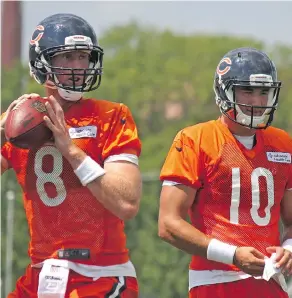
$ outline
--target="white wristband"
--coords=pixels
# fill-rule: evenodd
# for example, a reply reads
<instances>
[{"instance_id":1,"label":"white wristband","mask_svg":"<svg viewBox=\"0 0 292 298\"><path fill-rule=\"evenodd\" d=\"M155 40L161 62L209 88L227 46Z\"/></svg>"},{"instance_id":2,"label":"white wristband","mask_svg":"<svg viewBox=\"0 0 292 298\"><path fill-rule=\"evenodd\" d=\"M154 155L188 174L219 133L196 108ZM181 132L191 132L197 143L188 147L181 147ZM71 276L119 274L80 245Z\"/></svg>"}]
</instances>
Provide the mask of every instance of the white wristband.
<instances>
[{"instance_id":1,"label":"white wristband","mask_svg":"<svg viewBox=\"0 0 292 298\"><path fill-rule=\"evenodd\" d=\"M286 239L282 244L281 246L285 249L291 252L292 254L292 239L290 238L291 239Z\"/></svg>"},{"instance_id":2,"label":"white wristband","mask_svg":"<svg viewBox=\"0 0 292 298\"><path fill-rule=\"evenodd\" d=\"M212 239L209 244L208 246L207 253L207 259L210 260L223 263L226 264L233 264L233 260L234 256L237 246L227 244L216 239Z\"/></svg>"},{"instance_id":3,"label":"white wristband","mask_svg":"<svg viewBox=\"0 0 292 298\"><path fill-rule=\"evenodd\" d=\"M83 186L85 186L97 178L104 175L105 171L98 163L94 161L91 157L87 156L84 160L74 172L81 182Z\"/></svg>"}]
</instances>

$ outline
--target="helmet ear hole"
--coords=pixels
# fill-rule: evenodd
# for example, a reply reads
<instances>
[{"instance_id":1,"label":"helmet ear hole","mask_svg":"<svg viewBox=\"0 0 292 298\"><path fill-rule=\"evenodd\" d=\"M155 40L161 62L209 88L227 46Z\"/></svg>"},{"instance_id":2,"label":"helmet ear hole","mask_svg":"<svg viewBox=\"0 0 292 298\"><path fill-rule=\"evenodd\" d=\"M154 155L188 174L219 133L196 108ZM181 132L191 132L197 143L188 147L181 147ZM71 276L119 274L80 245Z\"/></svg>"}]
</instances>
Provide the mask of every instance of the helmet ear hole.
<instances>
[{"instance_id":1,"label":"helmet ear hole","mask_svg":"<svg viewBox=\"0 0 292 298\"><path fill-rule=\"evenodd\" d=\"M219 95L220 95L220 89L218 85L219 84L215 84L214 88L216 93Z\"/></svg>"},{"instance_id":2,"label":"helmet ear hole","mask_svg":"<svg viewBox=\"0 0 292 298\"><path fill-rule=\"evenodd\" d=\"M30 76L34 78L38 83L42 85L43 84L46 82L46 77L47 77L45 73L44 72L40 70L35 67L33 61L30 61L29 65L30 71Z\"/></svg>"}]
</instances>

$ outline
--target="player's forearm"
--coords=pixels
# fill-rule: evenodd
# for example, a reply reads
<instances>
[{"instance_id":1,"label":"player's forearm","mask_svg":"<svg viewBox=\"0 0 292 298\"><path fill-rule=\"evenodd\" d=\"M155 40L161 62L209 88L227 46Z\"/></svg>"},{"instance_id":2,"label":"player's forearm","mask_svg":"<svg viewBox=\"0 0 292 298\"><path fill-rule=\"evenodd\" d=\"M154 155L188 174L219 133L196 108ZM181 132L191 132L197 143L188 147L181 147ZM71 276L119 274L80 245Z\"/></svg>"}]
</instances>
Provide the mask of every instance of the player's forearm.
<instances>
[{"instance_id":1,"label":"player's forearm","mask_svg":"<svg viewBox=\"0 0 292 298\"><path fill-rule=\"evenodd\" d=\"M121 173L112 172L106 172L103 176L96 179L87 185L91 192L104 207L123 220L128 220L134 217L138 212L142 189L141 177L134 177L134 175L131 177Z\"/></svg>"},{"instance_id":2,"label":"player's forearm","mask_svg":"<svg viewBox=\"0 0 292 298\"><path fill-rule=\"evenodd\" d=\"M159 220L159 236L165 241L176 247L181 250L192 255L198 255L207 258L207 251L208 245L211 239L209 238L203 233L198 230L182 218L172 219L174 218L165 218Z\"/></svg>"},{"instance_id":3,"label":"player's forearm","mask_svg":"<svg viewBox=\"0 0 292 298\"><path fill-rule=\"evenodd\" d=\"M66 148L67 149L63 151L65 152L61 152L62 154L68 161L71 165L74 171L75 170L81 165L81 164L85 159L87 156L87 154L77 146L75 144L71 143L69 146L65 146Z\"/></svg>"}]
</instances>

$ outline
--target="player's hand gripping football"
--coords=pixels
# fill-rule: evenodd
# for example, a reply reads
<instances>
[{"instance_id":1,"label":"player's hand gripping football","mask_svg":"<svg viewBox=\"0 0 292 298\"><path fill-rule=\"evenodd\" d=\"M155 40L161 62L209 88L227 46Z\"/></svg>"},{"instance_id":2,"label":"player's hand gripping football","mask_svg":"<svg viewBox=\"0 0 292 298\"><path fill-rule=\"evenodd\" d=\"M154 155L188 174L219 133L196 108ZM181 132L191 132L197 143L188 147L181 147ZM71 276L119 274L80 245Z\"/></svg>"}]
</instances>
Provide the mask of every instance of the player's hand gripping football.
<instances>
[{"instance_id":1,"label":"player's hand gripping football","mask_svg":"<svg viewBox=\"0 0 292 298\"><path fill-rule=\"evenodd\" d=\"M253 276L262 276L264 270L265 264L265 260L264 262L265 255L256 249L252 247L238 247L236 250L234 257L234 265L240 269L244 272Z\"/></svg>"},{"instance_id":2,"label":"player's hand gripping football","mask_svg":"<svg viewBox=\"0 0 292 298\"><path fill-rule=\"evenodd\" d=\"M18 103L24 99L31 99L39 97L41 95L34 93L30 93L32 94L24 94L17 99L12 102L7 109L5 113L1 119L0 121L1 133L1 142L3 145L5 138L5 134L4 129L7 118L9 113Z\"/></svg>"},{"instance_id":3,"label":"player's hand gripping football","mask_svg":"<svg viewBox=\"0 0 292 298\"><path fill-rule=\"evenodd\" d=\"M276 253L276 260L275 258L276 263L276 267L281 269L281 272L287 276L290 276L292 273L292 254L289 250L285 249L282 247L268 247L267 246L266 251L270 254Z\"/></svg>"},{"instance_id":4,"label":"player's hand gripping football","mask_svg":"<svg viewBox=\"0 0 292 298\"><path fill-rule=\"evenodd\" d=\"M44 115L44 120L47 126L52 132L54 137L54 141L56 148L60 151L62 155L66 157L69 152L71 148L74 144L71 139L66 124L63 109L54 97L52 96L47 98L46 106L49 117Z\"/></svg>"}]
</instances>

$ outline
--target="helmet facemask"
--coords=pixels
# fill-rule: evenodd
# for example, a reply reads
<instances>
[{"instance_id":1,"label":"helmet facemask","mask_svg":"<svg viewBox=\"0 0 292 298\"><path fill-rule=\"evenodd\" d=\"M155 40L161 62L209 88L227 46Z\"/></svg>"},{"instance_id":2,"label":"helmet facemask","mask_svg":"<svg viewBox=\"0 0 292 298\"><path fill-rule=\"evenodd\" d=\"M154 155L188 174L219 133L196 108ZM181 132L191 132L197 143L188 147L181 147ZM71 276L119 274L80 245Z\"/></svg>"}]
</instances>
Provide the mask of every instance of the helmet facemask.
<instances>
[{"instance_id":1,"label":"helmet facemask","mask_svg":"<svg viewBox=\"0 0 292 298\"><path fill-rule=\"evenodd\" d=\"M43 77L45 81L39 83L45 83L48 88L57 88L61 97L67 100L74 101L79 100L82 96L84 92L88 92L97 89L100 85L102 72L103 50L98 46L93 45L90 38L85 36L77 36L66 37L64 45L52 47L39 52L36 58L32 72L32 73L37 72L39 77ZM67 52L73 52L75 51L83 51L89 54L89 64L87 68L72 68L53 66L52 60L56 55L63 54ZM67 85L61 84L59 80L60 76L71 77L70 81L73 84ZM76 84L76 78L83 78L81 83ZM38 52L38 47L36 47L36 52Z\"/></svg>"},{"instance_id":2,"label":"helmet facemask","mask_svg":"<svg viewBox=\"0 0 292 298\"><path fill-rule=\"evenodd\" d=\"M216 101L220 109L221 113L228 117L231 120L243 126L253 129L264 129L268 127L273 120L273 116L278 104L278 98L281 85L281 82L274 82L269 75L258 74L256 75L251 75L248 81L229 80L218 82L216 82L214 87L216 95ZM242 89L259 88L267 90L268 94L267 106L259 106L238 102L238 99L236 95L236 91L237 87ZM257 115L259 110L263 112L259 115Z\"/></svg>"}]
</instances>

